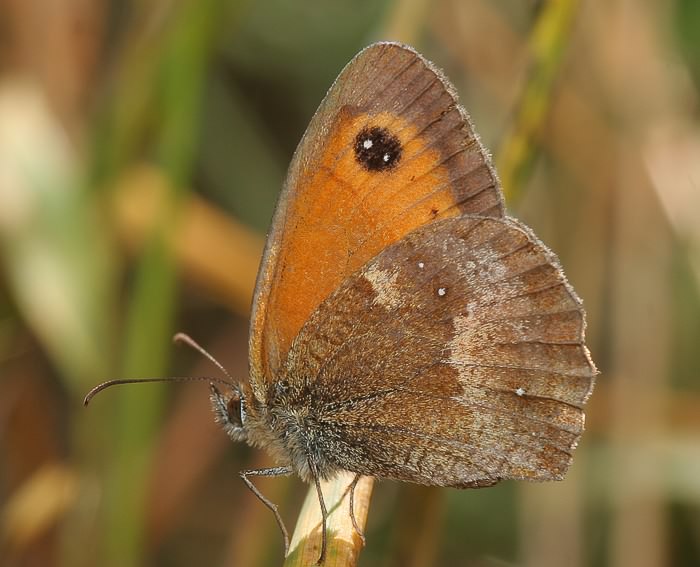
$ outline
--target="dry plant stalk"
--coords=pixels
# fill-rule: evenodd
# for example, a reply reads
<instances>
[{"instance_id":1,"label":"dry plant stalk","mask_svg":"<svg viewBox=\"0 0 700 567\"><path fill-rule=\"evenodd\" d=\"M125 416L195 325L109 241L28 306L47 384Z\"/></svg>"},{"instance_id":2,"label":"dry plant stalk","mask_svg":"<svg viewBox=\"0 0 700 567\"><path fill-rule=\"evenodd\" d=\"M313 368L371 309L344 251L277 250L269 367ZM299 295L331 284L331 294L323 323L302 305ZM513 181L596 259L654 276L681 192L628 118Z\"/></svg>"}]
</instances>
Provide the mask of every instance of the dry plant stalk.
<instances>
[{"instance_id":1,"label":"dry plant stalk","mask_svg":"<svg viewBox=\"0 0 700 567\"><path fill-rule=\"evenodd\" d=\"M350 511L350 493L349 488L354 478L354 473L345 472L338 475L334 480L322 482L322 489L329 514L327 530L327 547L324 567L351 567L356 565L361 550L364 544L362 538L353 527ZM284 563L284 567L307 567L316 565L320 553L322 537L322 524L321 513L315 486L310 487L298 518L291 542L289 555ZM354 505L355 517L359 528L363 530L366 523L374 479L370 477L362 477L357 484L354 495Z\"/></svg>"}]
</instances>

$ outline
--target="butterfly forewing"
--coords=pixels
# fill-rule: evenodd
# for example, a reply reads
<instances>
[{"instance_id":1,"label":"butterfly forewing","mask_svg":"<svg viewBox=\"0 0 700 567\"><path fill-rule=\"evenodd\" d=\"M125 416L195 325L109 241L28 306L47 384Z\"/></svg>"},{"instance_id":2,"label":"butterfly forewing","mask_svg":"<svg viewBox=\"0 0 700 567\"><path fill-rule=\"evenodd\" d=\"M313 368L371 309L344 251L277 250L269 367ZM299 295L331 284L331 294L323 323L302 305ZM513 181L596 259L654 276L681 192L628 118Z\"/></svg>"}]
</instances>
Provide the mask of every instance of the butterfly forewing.
<instances>
[{"instance_id":1,"label":"butterfly forewing","mask_svg":"<svg viewBox=\"0 0 700 567\"><path fill-rule=\"evenodd\" d=\"M295 340L282 375L283 379L307 381L324 444L333 447L334 466L365 474L436 485L459 486L484 485L504 478L559 479L567 469L585 420L581 408L590 393L595 370L584 343L584 316L581 303L566 281L555 257L523 225L511 219L466 216L438 221L417 230L379 254L349 278L318 307Z\"/></svg>"},{"instance_id":2,"label":"butterfly forewing","mask_svg":"<svg viewBox=\"0 0 700 567\"><path fill-rule=\"evenodd\" d=\"M441 73L409 47L391 43L380 43L363 50L341 73L315 115L296 152L277 210L258 279L251 325L250 356L252 385L259 399L264 396L264 384L275 378L297 333L318 305L349 276L382 250L415 229L435 220L468 213L499 217L504 214L501 191L490 160L476 136L465 112L457 103L451 86Z\"/></svg>"}]
</instances>

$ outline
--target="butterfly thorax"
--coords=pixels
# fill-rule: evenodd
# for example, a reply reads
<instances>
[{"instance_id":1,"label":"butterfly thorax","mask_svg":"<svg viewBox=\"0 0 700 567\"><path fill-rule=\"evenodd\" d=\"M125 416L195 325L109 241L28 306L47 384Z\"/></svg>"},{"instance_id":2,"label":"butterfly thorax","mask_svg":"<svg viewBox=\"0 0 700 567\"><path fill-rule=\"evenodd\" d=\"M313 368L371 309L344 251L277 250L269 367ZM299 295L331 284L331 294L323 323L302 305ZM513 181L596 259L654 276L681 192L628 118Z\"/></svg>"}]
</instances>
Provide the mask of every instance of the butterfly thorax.
<instances>
[{"instance_id":1,"label":"butterfly thorax","mask_svg":"<svg viewBox=\"0 0 700 567\"><path fill-rule=\"evenodd\" d=\"M291 381L281 380L270 384L265 405L262 409L261 415L265 432L261 434L262 446L275 458L286 461L304 481L309 481L313 479L312 465L318 478L325 479L335 476L339 469L327 456L333 452L329 446L332 436L327 424L323 422L321 409L318 404L318 397L308 382L304 380ZM260 443L257 439L249 439L255 444ZM261 430L256 429L256 435Z\"/></svg>"}]
</instances>

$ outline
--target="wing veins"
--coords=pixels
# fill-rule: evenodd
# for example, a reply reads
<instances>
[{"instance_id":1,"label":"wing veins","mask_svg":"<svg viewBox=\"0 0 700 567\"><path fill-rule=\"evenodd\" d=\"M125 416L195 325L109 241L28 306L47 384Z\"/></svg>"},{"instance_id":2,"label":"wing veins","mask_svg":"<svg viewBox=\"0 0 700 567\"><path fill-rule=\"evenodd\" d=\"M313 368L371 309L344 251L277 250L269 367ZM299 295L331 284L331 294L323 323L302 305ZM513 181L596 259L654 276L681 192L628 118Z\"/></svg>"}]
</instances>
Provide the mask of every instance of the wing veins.
<instances>
[{"instance_id":1,"label":"wing veins","mask_svg":"<svg viewBox=\"0 0 700 567\"><path fill-rule=\"evenodd\" d=\"M358 248L363 245L387 225L391 225L396 219L400 219L413 210L433 198L437 194L473 174L473 172L482 167L483 163L474 168L469 170L452 180L445 182L440 185L433 191L425 195L419 200L412 203L404 209L391 217L381 224L376 226L374 231L364 240L360 244ZM476 196L495 186L488 186L477 190L458 202L462 203L472 196ZM467 149L465 148L450 155L437 165L443 165L452 159L463 153ZM407 188L418 182L426 176L433 172L434 168L423 173L417 178L407 184ZM452 209L454 205L451 205L439 212L438 217L442 217L443 213ZM397 190L392 196L399 192ZM474 143L473 139L470 144ZM480 216L476 214L472 216Z\"/></svg>"},{"instance_id":2,"label":"wing veins","mask_svg":"<svg viewBox=\"0 0 700 567\"><path fill-rule=\"evenodd\" d=\"M452 438L422 434L417 431L403 427L397 427L382 425L364 423L364 424L359 423L352 426L353 429L363 429L373 431L379 431L389 433L399 433L411 437L433 441L440 442L457 449L471 449L481 451L493 455L502 456L499 452L493 449L489 449L488 446L469 443ZM548 445L557 452L572 457L571 451L552 445ZM494 437L494 433L481 430L479 436ZM529 448L538 449L542 446L537 444L527 443L525 446ZM523 467L537 472L537 465ZM507 457L503 457L503 462L507 462ZM341 425L340 427L349 427ZM335 426L339 426L336 422ZM480 469L484 472L488 471Z\"/></svg>"},{"instance_id":3,"label":"wing veins","mask_svg":"<svg viewBox=\"0 0 700 567\"><path fill-rule=\"evenodd\" d=\"M579 309L566 309L564 310L548 312L546 311L527 313L504 317L483 320L479 320L479 325L487 325L492 323L501 322L516 321L530 317L562 315L572 313L582 314Z\"/></svg>"},{"instance_id":4,"label":"wing veins","mask_svg":"<svg viewBox=\"0 0 700 567\"><path fill-rule=\"evenodd\" d=\"M441 191L454 185L455 181L463 179L467 177L482 166L481 163L474 168L466 172L455 179L443 183L417 201L413 202L401 211L398 212L380 225L376 225L373 231L367 234L366 238L359 243L356 249L360 248L369 241L386 226L391 224L395 220L404 216L409 212L432 198ZM430 169L425 171L418 177L385 197L380 206L393 199L396 195L404 191L408 188L418 183L423 179L451 160L459 156L465 152L466 148L459 148L458 150L444 157L439 161ZM433 149L434 144L432 142L429 146L425 146L422 150L413 156L407 163L418 159L427 152ZM365 190L364 195L369 195L372 189L380 183L377 183ZM439 212L440 215L451 208L451 206ZM450 133L454 128L445 131L445 134ZM435 140L441 140L445 137L444 135ZM482 193L481 189L476 193Z\"/></svg>"},{"instance_id":5,"label":"wing veins","mask_svg":"<svg viewBox=\"0 0 700 567\"><path fill-rule=\"evenodd\" d=\"M546 372L568 377L586 378L591 377L589 374L582 374L577 371L566 371L552 370L551 368L513 365L490 364L470 363L450 360L448 364L456 366L480 368L495 368L507 370L524 370L536 372ZM589 364L589 371L592 371Z\"/></svg>"},{"instance_id":6,"label":"wing veins","mask_svg":"<svg viewBox=\"0 0 700 567\"><path fill-rule=\"evenodd\" d=\"M476 192L462 197L443 211L441 213L443 216L447 213L462 206L471 200L477 197L482 193L486 191L490 190L496 187L497 183L494 178L493 184L488 185ZM488 211L494 208L500 209L501 205L498 204L491 208L486 210ZM491 215L486 215L486 211L484 211L479 213L480 215L489 216ZM493 176L491 170L490 172L493 179ZM472 170L471 173L476 170Z\"/></svg>"}]
</instances>

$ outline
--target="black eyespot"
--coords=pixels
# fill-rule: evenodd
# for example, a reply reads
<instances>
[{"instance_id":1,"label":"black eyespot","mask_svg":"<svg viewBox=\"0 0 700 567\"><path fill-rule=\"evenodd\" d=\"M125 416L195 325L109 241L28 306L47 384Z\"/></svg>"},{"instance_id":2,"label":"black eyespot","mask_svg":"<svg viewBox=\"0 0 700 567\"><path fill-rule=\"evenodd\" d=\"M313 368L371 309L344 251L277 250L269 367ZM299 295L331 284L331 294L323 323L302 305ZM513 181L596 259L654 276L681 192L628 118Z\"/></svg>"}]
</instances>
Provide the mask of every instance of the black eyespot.
<instances>
[{"instance_id":1,"label":"black eyespot","mask_svg":"<svg viewBox=\"0 0 700 567\"><path fill-rule=\"evenodd\" d=\"M401 157L402 151L401 143L398 138L385 128L375 127L366 127L361 130L356 137L354 145L355 156L358 162L366 169L370 171L383 171L393 168L399 161Z\"/></svg>"}]
</instances>

